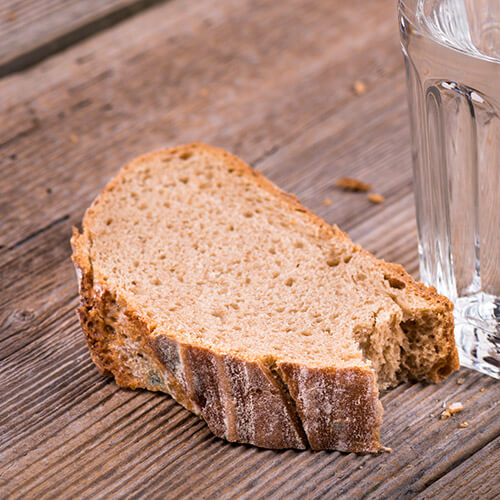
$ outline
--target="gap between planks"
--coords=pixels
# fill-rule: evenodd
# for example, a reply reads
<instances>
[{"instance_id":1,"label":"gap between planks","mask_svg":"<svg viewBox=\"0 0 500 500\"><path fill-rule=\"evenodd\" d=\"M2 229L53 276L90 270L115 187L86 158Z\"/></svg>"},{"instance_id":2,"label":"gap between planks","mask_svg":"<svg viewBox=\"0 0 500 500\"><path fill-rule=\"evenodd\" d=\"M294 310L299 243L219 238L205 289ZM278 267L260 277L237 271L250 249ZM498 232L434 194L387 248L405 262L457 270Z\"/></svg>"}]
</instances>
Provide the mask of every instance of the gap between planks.
<instances>
[{"instance_id":1,"label":"gap between planks","mask_svg":"<svg viewBox=\"0 0 500 500\"><path fill-rule=\"evenodd\" d=\"M64 50L77 43L117 24L148 8L170 0L102 0L94 5L87 5L86 12L81 12L81 6L85 6L85 1L77 2L73 4L61 1L61 13L55 13L49 10L49 4L35 0L26 0L15 4L16 9L5 12L0 10L0 29L3 33L5 45L0 53L0 78L25 70ZM23 16L28 15L37 8L41 10L32 23L24 22ZM96 10L98 15L92 15Z\"/></svg>"}]
</instances>

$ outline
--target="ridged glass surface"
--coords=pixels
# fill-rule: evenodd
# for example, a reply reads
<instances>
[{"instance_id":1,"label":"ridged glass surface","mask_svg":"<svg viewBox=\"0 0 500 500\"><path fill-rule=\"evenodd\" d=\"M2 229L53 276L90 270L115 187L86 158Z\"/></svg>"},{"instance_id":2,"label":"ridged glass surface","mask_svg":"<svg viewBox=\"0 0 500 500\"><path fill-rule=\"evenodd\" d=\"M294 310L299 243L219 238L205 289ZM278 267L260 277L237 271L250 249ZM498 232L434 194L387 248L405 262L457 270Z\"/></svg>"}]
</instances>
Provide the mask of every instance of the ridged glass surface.
<instances>
[{"instance_id":1,"label":"ridged glass surface","mask_svg":"<svg viewBox=\"0 0 500 500\"><path fill-rule=\"evenodd\" d=\"M455 302L456 336L462 364L497 377L500 373L500 87L500 0L408 0L400 3L400 24L402 44L407 69L409 101L412 129L416 206L417 210L421 279L432 286Z\"/></svg>"}]
</instances>

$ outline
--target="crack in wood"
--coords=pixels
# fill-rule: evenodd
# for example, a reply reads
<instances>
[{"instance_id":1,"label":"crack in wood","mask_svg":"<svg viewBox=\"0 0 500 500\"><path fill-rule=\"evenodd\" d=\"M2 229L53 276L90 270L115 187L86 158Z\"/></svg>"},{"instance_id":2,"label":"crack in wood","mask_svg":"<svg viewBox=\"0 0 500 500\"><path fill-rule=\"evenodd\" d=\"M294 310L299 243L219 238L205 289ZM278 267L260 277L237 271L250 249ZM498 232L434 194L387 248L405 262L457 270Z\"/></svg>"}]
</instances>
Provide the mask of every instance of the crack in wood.
<instances>
[{"instance_id":1,"label":"crack in wood","mask_svg":"<svg viewBox=\"0 0 500 500\"><path fill-rule=\"evenodd\" d=\"M43 227L25 237L7 248L7 252L17 248L40 235L40 234L44 233L49 230L63 222L69 220L70 216L69 214L65 214Z\"/></svg>"},{"instance_id":2,"label":"crack in wood","mask_svg":"<svg viewBox=\"0 0 500 500\"><path fill-rule=\"evenodd\" d=\"M128 5L122 6L96 19L92 19L80 26L74 26L72 30L45 41L38 46L34 47L27 51L14 54L0 63L0 78L25 70L62 51L69 47L119 23L124 21L140 12L159 4L164 3L170 0L138 0Z\"/></svg>"},{"instance_id":3,"label":"crack in wood","mask_svg":"<svg viewBox=\"0 0 500 500\"><path fill-rule=\"evenodd\" d=\"M438 474L424 484L423 488L416 492L422 494L434 484L447 475L452 471L459 465L478 453L484 448L497 439L500 435L500 434L496 434L491 437L488 441L480 443L467 453L464 455L459 457L459 459L452 462L450 464L444 471ZM416 493L410 489L407 493Z\"/></svg>"}]
</instances>

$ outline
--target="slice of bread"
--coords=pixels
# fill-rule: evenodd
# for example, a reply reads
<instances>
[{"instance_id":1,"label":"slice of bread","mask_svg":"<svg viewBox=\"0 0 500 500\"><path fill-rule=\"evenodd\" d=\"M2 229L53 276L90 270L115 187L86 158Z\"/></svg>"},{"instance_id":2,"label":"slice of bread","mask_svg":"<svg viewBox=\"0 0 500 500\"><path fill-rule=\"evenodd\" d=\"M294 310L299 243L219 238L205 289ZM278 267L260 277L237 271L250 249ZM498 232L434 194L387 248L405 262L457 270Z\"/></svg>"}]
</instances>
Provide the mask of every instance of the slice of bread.
<instances>
[{"instance_id":1,"label":"slice of bread","mask_svg":"<svg viewBox=\"0 0 500 500\"><path fill-rule=\"evenodd\" d=\"M411 278L400 266L380 261L354 243L336 227L332 227L237 158L224 151L201 144L191 144L142 156L123 168L85 213L82 235L75 230L72 240L73 259L80 277L80 318L93 360L102 373L113 375L120 386L167 392L181 404L203 418L216 436L269 448L305 448L373 452L380 449L378 429L383 415L377 392L407 380L440 381L459 366L453 335L452 303Z\"/></svg>"}]
</instances>

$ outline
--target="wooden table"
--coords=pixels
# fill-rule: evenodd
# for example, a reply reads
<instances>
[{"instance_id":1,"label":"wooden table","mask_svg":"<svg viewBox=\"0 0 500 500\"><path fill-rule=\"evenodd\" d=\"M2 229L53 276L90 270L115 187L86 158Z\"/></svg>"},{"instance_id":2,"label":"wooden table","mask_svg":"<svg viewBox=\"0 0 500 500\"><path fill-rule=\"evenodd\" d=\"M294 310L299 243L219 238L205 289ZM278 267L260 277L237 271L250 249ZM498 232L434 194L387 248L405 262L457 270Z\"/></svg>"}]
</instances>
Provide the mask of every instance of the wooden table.
<instances>
[{"instance_id":1,"label":"wooden table","mask_svg":"<svg viewBox=\"0 0 500 500\"><path fill-rule=\"evenodd\" d=\"M69 244L71 226L80 224L84 210L123 163L145 151L195 140L222 146L242 157L327 220L338 225L377 256L404 264L411 274L418 274L404 68L399 49L395 1L231 0L206 1L76 0L68 1L2 0L0 4L0 343L0 498L119 498L498 498L500 494L500 386L495 380L463 368L440 385L405 384L382 396L385 412L381 441L395 451L374 456L323 452L272 451L228 443L213 437L203 423L163 394L119 389L112 380L100 376L91 361L75 313L78 297ZM334 186L336 177L351 176L370 182L387 201L372 205L364 194L344 193ZM439 420L444 403L463 402L465 411L447 420Z\"/></svg>"}]
</instances>

